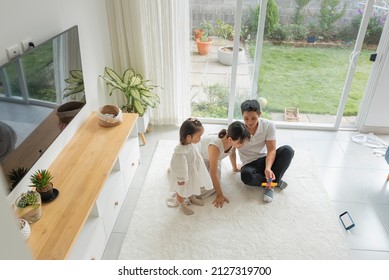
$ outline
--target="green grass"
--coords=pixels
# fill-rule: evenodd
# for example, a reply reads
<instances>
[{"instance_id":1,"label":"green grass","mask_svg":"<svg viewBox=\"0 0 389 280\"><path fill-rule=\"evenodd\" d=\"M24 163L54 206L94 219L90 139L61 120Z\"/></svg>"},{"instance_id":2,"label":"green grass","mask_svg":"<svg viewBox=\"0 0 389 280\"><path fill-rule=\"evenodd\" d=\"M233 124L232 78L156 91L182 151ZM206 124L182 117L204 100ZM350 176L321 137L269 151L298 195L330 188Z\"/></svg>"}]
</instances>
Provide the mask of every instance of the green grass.
<instances>
[{"instance_id":1,"label":"green grass","mask_svg":"<svg viewBox=\"0 0 389 280\"><path fill-rule=\"evenodd\" d=\"M259 84L259 95L264 97L268 100L268 105L265 111L270 112L283 112L285 107L298 107L301 113L331 114L335 115L337 111L349 67L349 57L352 50L349 48L341 48L337 47L329 48L316 48L312 47L298 48L292 46L282 45L273 45L266 43L263 48ZM362 51L360 55L357 70L353 82L344 114L350 116L357 114L360 101L363 95L372 64L369 60L370 51ZM250 52L253 57L253 48L251 48Z\"/></svg>"}]
</instances>

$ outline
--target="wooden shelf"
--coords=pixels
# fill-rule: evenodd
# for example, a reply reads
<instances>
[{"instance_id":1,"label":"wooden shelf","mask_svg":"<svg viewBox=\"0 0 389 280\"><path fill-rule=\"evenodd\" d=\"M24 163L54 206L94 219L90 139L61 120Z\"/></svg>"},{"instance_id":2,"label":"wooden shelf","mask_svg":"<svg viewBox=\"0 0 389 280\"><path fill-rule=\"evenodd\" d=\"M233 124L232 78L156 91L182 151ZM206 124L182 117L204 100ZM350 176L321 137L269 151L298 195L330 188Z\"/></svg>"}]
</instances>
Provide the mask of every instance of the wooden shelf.
<instances>
[{"instance_id":1,"label":"wooden shelf","mask_svg":"<svg viewBox=\"0 0 389 280\"><path fill-rule=\"evenodd\" d=\"M43 205L42 218L31 226L31 234L28 244L35 259L66 259L79 234L87 220L104 184L112 169L125 142L136 125L137 114L123 114L123 123L115 127L103 127L98 124L98 119L94 111L87 119L49 168L54 177L53 182L55 188L59 190L59 195L54 201Z\"/></svg>"}]
</instances>

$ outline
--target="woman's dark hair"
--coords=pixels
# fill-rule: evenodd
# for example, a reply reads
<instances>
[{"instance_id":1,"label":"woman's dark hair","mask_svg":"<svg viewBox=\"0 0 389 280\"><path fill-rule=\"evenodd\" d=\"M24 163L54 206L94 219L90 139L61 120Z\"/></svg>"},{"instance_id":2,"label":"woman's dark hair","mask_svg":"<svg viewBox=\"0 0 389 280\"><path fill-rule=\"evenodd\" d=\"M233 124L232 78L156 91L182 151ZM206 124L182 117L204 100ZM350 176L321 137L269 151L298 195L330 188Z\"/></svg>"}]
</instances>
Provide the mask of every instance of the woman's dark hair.
<instances>
[{"instance_id":1,"label":"woman's dark hair","mask_svg":"<svg viewBox=\"0 0 389 280\"><path fill-rule=\"evenodd\" d=\"M261 112L260 105L258 101L254 99L252 100L245 100L245 101L241 103L241 113L243 114L245 112L257 112L255 113L260 114Z\"/></svg>"},{"instance_id":2,"label":"woman's dark hair","mask_svg":"<svg viewBox=\"0 0 389 280\"><path fill-rule=\"evenodd\" d=\"M250 140L250 134L243 122L237 121L233 121L228 127L227 132L227 136L231 138L234 142L235 141L239 140L239 143L242 143L247 140Z\"/></svg>"},{"instance_id":3,"label":"woman's dark hair","mask_svg":"<svg viewBox=\"0 0 389 280\"><path fill-rule=\"evenodd\" d=\"M180 141L181 144L184 145L186 144L186 137L190 135L191 136L192 136L203 128L202 124L198 119L194 118L189 118L183 122L181 126L179 131Z\"/></svg>"}]
</instances>

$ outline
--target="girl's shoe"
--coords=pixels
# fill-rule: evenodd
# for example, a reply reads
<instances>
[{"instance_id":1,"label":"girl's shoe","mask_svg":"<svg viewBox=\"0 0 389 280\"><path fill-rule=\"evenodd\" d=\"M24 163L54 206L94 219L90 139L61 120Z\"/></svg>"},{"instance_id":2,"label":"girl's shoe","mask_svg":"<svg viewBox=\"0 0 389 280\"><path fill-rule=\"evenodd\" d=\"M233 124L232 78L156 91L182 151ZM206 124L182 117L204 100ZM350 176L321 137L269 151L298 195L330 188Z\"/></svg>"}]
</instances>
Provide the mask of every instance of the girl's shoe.
<instances>
[{"instance_id":1,"label":"girl's shoe","mask_svg":"<svg viewBox=\"0 0 389 280\"><path fill-rule=\"evenodd\" d=\"M200 199L199 199L194 195L193 195L189 197L190 202L195 205L202 206L204 206L204 202Z\"/></svg>"},{"instance_id":2,"label":"girl's shoe","mask_svg":"<svg viewBox=\"0 0 389 280\"><path fill-rule=\"evenodd\" d=\"M188 206L185 202L181 203L177 203L179 204L179 208L185 213L183 214L190 215L194 214L194 211L190 208Z\"/></svg>"}]
</instances>

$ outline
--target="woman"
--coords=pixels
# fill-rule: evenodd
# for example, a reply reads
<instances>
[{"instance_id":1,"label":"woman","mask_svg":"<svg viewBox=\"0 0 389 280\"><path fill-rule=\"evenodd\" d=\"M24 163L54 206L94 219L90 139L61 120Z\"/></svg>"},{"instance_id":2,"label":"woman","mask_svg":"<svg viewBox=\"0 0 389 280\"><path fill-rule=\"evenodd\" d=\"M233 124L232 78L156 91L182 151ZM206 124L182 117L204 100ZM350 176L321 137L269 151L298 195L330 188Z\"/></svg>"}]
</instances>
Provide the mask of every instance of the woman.
<instances>
[{"instance_id":1,"label":"woman","mask_svg":"<svg viewBox=\"0 0 389 280\"><path fill-rule=\"evenodd\" d=\"M213 202L213 205L217 208L222 207L225 202L229 203L229 199L223 195L223 194L220 182L221 170L221 160L228 156L229 156L234 172L240 172L236 164L236 160L235 153L231 153L233 149L242 147L246 141L250 140L250 134L243 123L239 121L235 121L229 125L227 130L223 129L218 133L218 137L208 137L201 139L199 145L200 152L209 171L214 189L207 192L203 192L200 197L204 198L216 192L216 197Z\"/></svg>"}]
</instances>

